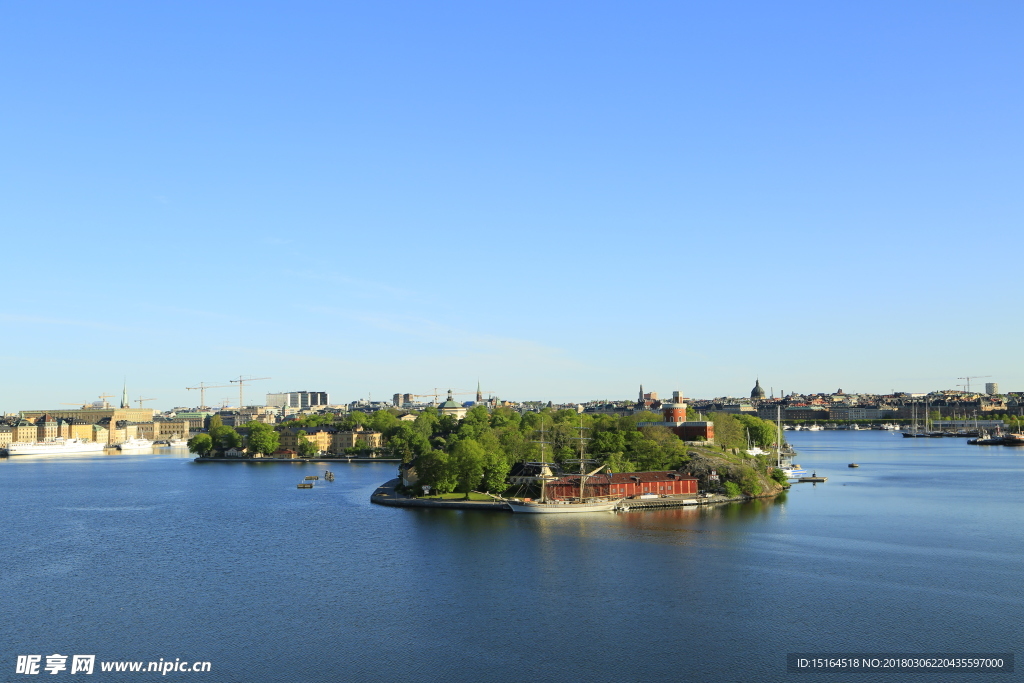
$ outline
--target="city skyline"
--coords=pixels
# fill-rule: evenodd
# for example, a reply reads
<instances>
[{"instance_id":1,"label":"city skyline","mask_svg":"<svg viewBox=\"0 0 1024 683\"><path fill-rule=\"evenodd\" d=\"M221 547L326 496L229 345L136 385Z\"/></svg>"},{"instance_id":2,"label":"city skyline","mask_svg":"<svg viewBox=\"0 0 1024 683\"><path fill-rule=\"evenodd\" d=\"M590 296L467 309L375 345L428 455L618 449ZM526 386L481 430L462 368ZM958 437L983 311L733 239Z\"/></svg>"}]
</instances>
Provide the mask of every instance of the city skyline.
<instances>
[{"instance_id":1,"label":"city skyline","mask_svg":"<svg viewBox=\"0 0 1024 683\"><path fill-rule=\"evenodd\" d=\"M834 389L792 390L765 385L766 399L784 398L793 395L800 396L833 395L840 391L846 395L885 396L896 394L922 394L945 391L961 391L975 395L986 395L986 383L982 376L975 376L969 393L964 386L937 388L919 392L899 388L878 392L848 390L840 386ZM502 396L496 392L481 392L485 401L492 397L515 403L549 401L555 404L578 404L603 402L635 402L641 389L646 396L653 392L661 400L666 400L675 389L666 390L654 385L640 386L630 395L606 395L566 399L538 395L512 397ZM134 395L129 395L129 407L141 407L152 408L159 412L185 407L191 408L200 407L199 395L186 390L188 397L196 400L177 403L163 403L154 398L145 398L142 405ZM216 401L210 399L219 389L207 385L206 406L212 410L238 408L237 394L237 387L229 387L235 392ZM337 396L336 400L318 405L345 405L362 401L392 403L394 393L409 392L394 392L388 394L357 396ZM251 389L244 395L246 407L273 404L265 401L283 394L277 391L262 392L247 384ZM687 401L701 401L727 398L743 400L750 397L751 390L741 392L700 395L683 393ZM53 410L68 410L74 403L52 402L0 411L10 414L26 411ZM82 408L105 397L111 407L121 404L121 397L108 393L100 393L96 398L82 402ZM475 401L475 390L464 390L456 389L455 398L460 404ZM428 390L413 402L419 405L430 404L433 392ZM436 401L441 404L450 389L437 387ZM334 393L303 390L289 393L306 393L317 394L325 397ZM1000 395L1005 395L1007 390L996 384ZM198 385L190 389L198 390Z\"/></svg>"},{"instance_id":2,"label":"city skyline","mask_svg":"<svg viewBox=\"0 0 1024 683\"><path fill-rule=\"evenodd\" d=\"M7 412L92 400L101 392L157 399L146 406L195 405L199 396L184 387L248 376L274 378L245 388L254 395L308 388L346 399L477 386L509 400L579 401L635 397L637 386L701 397L748 394L756 378L775 391L923 392L956 388L962 377L991 375L1003 392L1024 390L1024 367L1002 357L1024 330L1016 311L1024 197L1019 193L1022 95L1016 87L1021 6L1002 2L968 6L869 2L841 8L802 2L708 6L646 1L628 6L529 2L509 5L382 3L357 8L313 1L300 6L203 4L87 5L60 2L8 7L0 41L10 106L0 112L4 149L0 164L7 293L0 319L6 325L0 410Z\"/></svg>"}]
</instances>

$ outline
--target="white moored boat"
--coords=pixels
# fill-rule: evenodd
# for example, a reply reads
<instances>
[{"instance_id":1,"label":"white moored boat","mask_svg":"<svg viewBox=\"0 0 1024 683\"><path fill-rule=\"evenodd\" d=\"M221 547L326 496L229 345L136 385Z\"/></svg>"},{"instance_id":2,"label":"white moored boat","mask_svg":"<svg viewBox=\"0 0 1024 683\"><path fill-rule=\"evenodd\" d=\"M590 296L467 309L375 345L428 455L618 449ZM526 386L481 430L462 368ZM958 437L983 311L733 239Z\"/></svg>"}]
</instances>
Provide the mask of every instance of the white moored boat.
<instances>
[{"instance_id":1,"label":"white moored boat","mask_svg":"<svg viewBox=\"0 0 1024 683\"><path fill-rule=\"evenodd\" d=\"M153 447L153 442L150 440L139 438L132 438L120 443L115 446L122 451L129 451L149 449Z\"/></svg>"},{"instance_id":2,"label":"white moored boat","mask_svg":"<svg viewBox=\"0 0 1024 683\"><path fill-rule=\"evenodd\" d=\"M807 471L798 465L795 464L791 465L786 465L784 464L776 467L785 474L787 478L798 478L808 476Z\"/></svg>"},{"instance_id":3,"label":"white moored boat","mask_svg":"<svg viewBox=\"0 0 1024 683\"><path fill-rule=\"evenodd\" d=\"M76 438L70 439L56 438L39 442L17 442L9 444L7 450L9 456L22 455L35 455L75 453L102 453L106 444Z\"/></svg>"}]
</instances>

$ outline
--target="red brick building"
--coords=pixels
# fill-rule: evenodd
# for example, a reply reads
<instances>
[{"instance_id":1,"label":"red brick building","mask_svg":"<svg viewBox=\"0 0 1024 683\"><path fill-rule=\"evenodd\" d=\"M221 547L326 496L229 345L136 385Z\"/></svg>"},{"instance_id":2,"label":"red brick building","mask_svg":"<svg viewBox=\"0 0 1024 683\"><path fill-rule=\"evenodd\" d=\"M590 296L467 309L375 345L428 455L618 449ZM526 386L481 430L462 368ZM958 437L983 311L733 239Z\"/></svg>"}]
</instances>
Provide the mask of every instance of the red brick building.
<instances>
[{"instance_id":1,"label":"red brick building","mask_svg":"<svg viewBox=\"0 0 1024 683\"><path fill-rule=\"evenodd\" d=\"M612 497L616 498L647 494L668 495L698 494L698 479L672 471L645 472L600 474L589 477L586 482L585 497ZM546 488L548 497L554 499L563 499L578 498L580 489L579 475L559 478L548 483Z\"/></svg>"},{"instance_id":2,"label":"red brick building","mask_svg":"<svg viewBox=\"0 0 1024 683\"><path fill-rule=\"evenodd\" d=\"M663 426L669 428L684 441L700 441L714 442L714 423L710 421L686 421L686 405L680 391L674 391L672 401L662 404L664 422L641 422L637 423L637 428L657 426Z\"/></svg>"}]
</instances>

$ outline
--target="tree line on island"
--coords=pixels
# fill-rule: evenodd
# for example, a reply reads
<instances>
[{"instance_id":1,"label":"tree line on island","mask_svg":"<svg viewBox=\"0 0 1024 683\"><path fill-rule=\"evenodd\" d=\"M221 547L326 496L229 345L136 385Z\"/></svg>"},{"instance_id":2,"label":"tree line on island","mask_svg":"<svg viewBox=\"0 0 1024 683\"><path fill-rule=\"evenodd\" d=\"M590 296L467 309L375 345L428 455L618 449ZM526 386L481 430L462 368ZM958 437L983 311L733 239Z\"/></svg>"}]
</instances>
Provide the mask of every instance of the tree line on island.
<instances>
[{"instance_id":1,"label":"tree line on island","mask_svg":"<svg viewBox=\"0 0 1024 683\"><path fill-rule=\"evenodd\" d=\"M586 457L614 472L674 470L685 468L696 453L666 426L637 426L639 422L661 422L661 416L647 411L623 416L604 414L580 414L573 410L544 410L522 413L504 406L490 411L483 405L476 405L460 420L429 407L418 414L414 421L400 421L397 409L368 413L354 412L341 416L330 414L309 415L274 426L254 421L247 424L245 438L232 428L223 426L218 416L211 416L208 430L189 439L189 448L204 457L244 445L250 454L270 454L278 450L280 429L299 429L298 450L301 457L316 457L316 447L304 437L305 431L327 426L346 431L361 427L382 433L384 444L381 454L415 467L420 484L430 486L435 493L482 491L501 494L509 488L508 476L514 464L540 460L540 435L542 428L547 460L556 463L579 458L581 443ZM699 451L733 456L737 464L732 469L731 483L748 495L760 494L758 482L774 475L769 457L742 457L749 444L769 449L776 442L776 425L753 416L713 413L708 417L715 425L715 443Z\"/></svg>"}]
</instances>

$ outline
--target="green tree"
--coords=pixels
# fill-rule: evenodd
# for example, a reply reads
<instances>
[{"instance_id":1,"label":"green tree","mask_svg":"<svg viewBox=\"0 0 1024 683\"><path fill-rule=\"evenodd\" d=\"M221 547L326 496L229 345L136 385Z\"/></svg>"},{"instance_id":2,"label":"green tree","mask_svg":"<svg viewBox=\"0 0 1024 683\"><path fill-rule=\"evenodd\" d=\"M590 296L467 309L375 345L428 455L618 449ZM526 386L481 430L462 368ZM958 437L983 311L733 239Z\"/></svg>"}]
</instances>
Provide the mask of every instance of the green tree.
<instances>
[{"instance_id":1,"label":"green tree","mask_svg":"<svg viewBox=\"0 0 1024 683\"><path fill-rule=\"evenodd\" d=\"M417 471L422 485L429 485L437 493L449 493L455 490L458 483L458 474L448 453L441 450L431 450L430 452L421 456L417 460Z\"/></svg>"},{"instance_id":2,"label":"green tree","mask_svg":"<svg viewBox=\"0 0 1024 683\"><path fill-rule=\"evenodd\" d=\"M491 414L490 419L491 426L497 429L508 426L518 426L521 420L521 416L518 412L504 406L496 408Z\"/></svg>"},{"instance_id":3,"label":"green tree","mask_svg":"<svg viewBox=\"0 0 1024 683\"><path fill-rule=\"evenodd\" d=\"M731 414L725 413L712 413L709 418L714 424L714 429L715 433L714 440L715 444L728 448L746 448L746 430L741 421Z\"/></svg>"},{"instance_id":4,"label":"green tree","mask_svg":"<svg viewBox=\"0 0 1024 683\"><path fill-rule=\"evenodd\" d=\"M307 434L304 430L300 430L297 434L298 452L299 456L303 458L309 458L317 455L317 449L315 444L306 438Z\"/></svg>"},{"instance_id":5,"label":"green tree","mask_svg":"<svg viewBox=\"0 0 1024 683\"><path fill-rule=\"evenodd\" d=\"M468 500L470 491L478 487L483 477L487 458L487 454L479 443L472 439L461 439L453 445L450 456L457 484L457 489L465 492Z\"/></svg>"},{"instance_id":6,"label":"green tree","mask_svg":"<svg viewBox=\"0 0 1024 683\"><path fill-rule=\"evenodd\" d=\"M273 428L266 424L256 421L251 421L246 425L249 431L247 445L247 449L250 456L258 454L265 455L269 455L275 452L278 448L280 444L279 435Z\"/></svg>"},{"instance_id":7,"label":"green tree","mask_svg":"<svg viewBox=\"0 0 1024 683\"><path fill-rule=\"evenodd\" d=\"M723 485L726 495L731 498L739 497L742 492L740 486L736 483L732 481L726 481Z\"/></svg>"},{"instance_id":8,"label":"green tree","mask_svg":"<svg viewBox=\"0 0 1024 683\"><path fill-rule=\"evenodd\" d=\"M389 410L379 410L372 414L366 424L372 430L387 434L400 423L395 415Z\"/></svg>"},{"instance_id":9,"label":"green tree","mask_svg":"<svg viewBox=\"0 0 1024 683\"><path fill-rule=\"evenodd\" d=\"M775 424L751 415L738 415L736 417L745 429L749 432L752 445L758 446L762 448L772 448L777 438L777 428ZM716 438L718 425L716 422Z\"/></svg>"},{"instance_id":10,"label":"green tree","mask_svg":"<svg viewBox=\"0 0 1024 683\"><path fill-rule=\"evenodd\" d=\"M352 411L345 416L341 422L341 429L347 431L351 431L360 426L365 426L367 421L367 417L366 413L356 411Z\"/></svg>"},{"instance_id":11,"label":"green tree","mask_svg":"<svg viewBox=\"0 0 1024 683\"><path fill-rule=\"evenodd\" d=\"M413 424L414 429L428 439L434 435L438 422L439 417L437 409L433 407L428 407L419 414Z\"/></svg>"},{"instance_id":12,"label":"green tree","mask_svg":"<svg viewBox=\"0 0 1024 683\"><path fill-rule=\"evenodd\" d=\"M196 453L201 457L208 457L213 450L213 442L209 434L205 433L199 433L192 437L187 441L187 445L190 451Z\"/></svg>"},{"instance_id":13,"label":"green tree","mask_svg":"<svg viewBox=\"0 0 1024 683\"><path fill-rule=\"evenodd\" d=\"M208 432L213 444L213 449L217 454L222 454L229 449L239 447L242 441L240 435L233 428L221 425L217 426L210 426Z\"/></svg>"}]
</instances>

